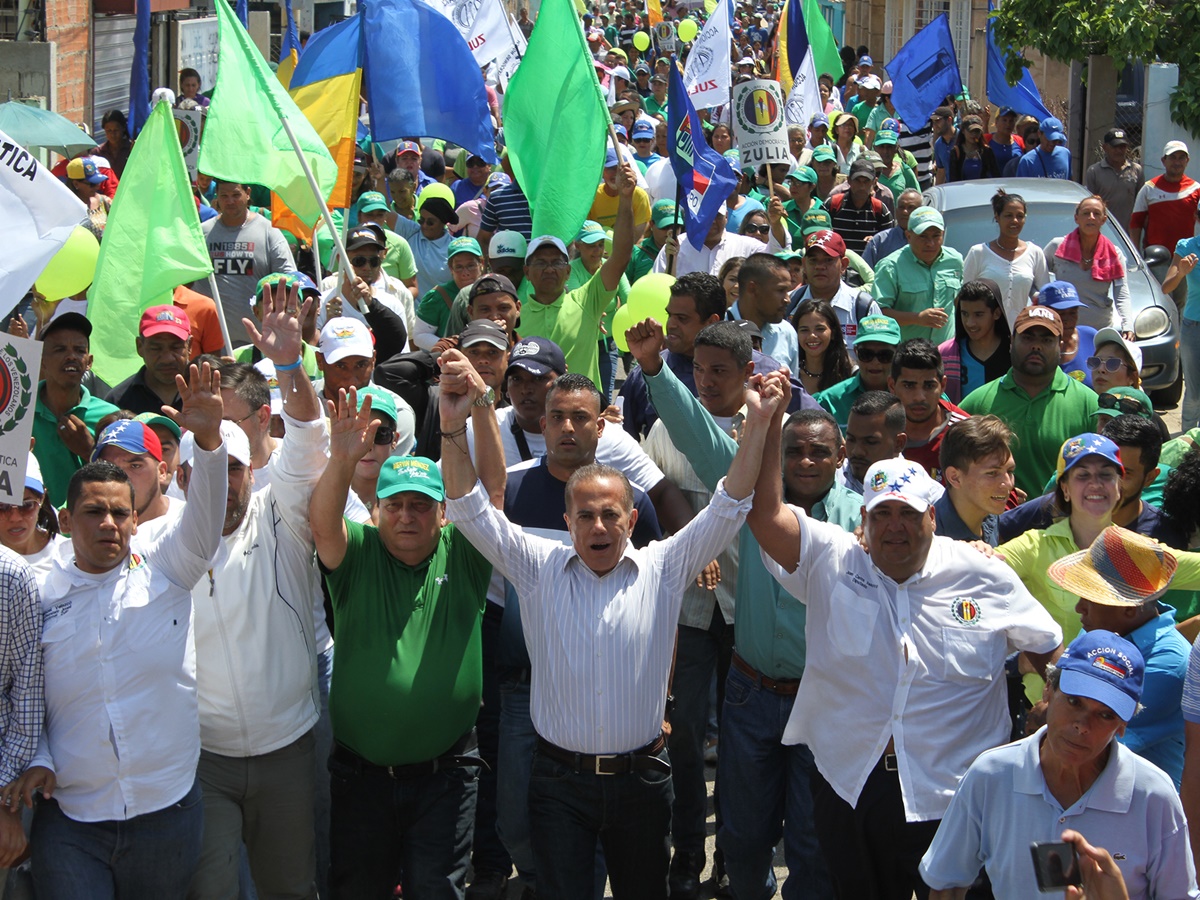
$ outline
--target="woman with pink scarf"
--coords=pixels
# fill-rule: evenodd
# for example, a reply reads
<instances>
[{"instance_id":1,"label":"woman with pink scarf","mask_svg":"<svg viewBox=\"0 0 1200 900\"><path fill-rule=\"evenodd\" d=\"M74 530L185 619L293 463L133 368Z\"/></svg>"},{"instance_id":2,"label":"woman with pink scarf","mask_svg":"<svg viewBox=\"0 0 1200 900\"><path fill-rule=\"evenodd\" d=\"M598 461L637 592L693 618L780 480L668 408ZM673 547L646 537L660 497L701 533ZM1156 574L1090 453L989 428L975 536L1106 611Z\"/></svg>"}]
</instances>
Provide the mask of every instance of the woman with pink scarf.
<instances>
[{"instance_id":1,"label":"woman with pink scarf","mask_svg":"<svg viewBox=\"0 0 1200 900\"><path fill-rule=\"evenodd\" d=\"M1084 306L1079 309L1079 324L1097 329L1112 327L1131 341L1134 337L1124 254L1100 232L1107 219L1107 208L1102 198L1094 195L1081 201L1077 206L1074 217L1077 228L1066 236L1052 240L1043 248L1050 272L1059 280L1067 281L1074 285Z\"/></svg>"}]
</instances>

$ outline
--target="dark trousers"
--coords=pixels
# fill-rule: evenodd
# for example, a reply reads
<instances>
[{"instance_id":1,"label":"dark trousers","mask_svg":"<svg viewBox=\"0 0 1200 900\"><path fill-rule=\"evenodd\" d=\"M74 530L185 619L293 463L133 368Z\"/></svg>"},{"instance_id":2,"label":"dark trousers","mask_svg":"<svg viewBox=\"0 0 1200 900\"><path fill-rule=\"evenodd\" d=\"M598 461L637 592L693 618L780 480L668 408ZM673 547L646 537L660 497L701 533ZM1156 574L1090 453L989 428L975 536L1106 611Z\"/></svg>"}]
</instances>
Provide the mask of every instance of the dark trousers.
<instances>
[{"instance_id":1,"label":"dark trousers","mask_svg":"<svg viewBox=\"0 0 1200 900\"><path fill-rule=\"evenodd\" d=\"M733 627L725 623L719 608L714 605L713 618L708 630L679 625L674 679L672 685L675 707L670 716L671 730L669 745L675 799L672 812L672 844L677 852L692 852L705 855L707 787L705 777L704 747L709 716L710 687L715 672L718 679L718 711L720 711L732 652Z\"/></svg>"},{"instance_id":2,"label":"dark trousers","mask_svg":"<svg viewBox=\"0 0 1200 900\"><path fill-rule=\"evenodd\" d=\"M463 900L475 811L478 772L476 768L451 768L418 777L392 778L383 770L342 762L335 753L329 764L331 776L331 890L334 900L383 900L391 897L403 871L404 896L413 900ZM472 733L449 752L458 755L469 751L475 746Z\"/></svg>"},{"instance_id":3,"label":"dark trousers","mask_svg":"<svg viewBox=\"0 0 1200 900\"><path fill-rule=\"evenodd\" d=\"M671 775L651 770L622 775L576 774L572 768L537 751L534 757L529 795L529 807L538 896L560 900L590 900L594 895L597 838L603 847L614 900L665 900L667 893L672 787ZM664 761L668 758L665 748L657 756Z\"/></svg>"},{"instance_id":4,"label":"dark trousers","mask_svg":"<svg viewBox=\"0 0 1200 900\"><path fill-rule=\"evenodd\" d=\"M511 872L512 862L497 833L497 788L498 754L501 708L500 679L495 660L504 608L495 603L487 603L482 622L481 638L482 642L483 686L482 704L476 723L479 755L489 767L480 771L475 815L472 864L476 871L497 871L507 874Z\"/></svg>"},{"instance_id":5,"label":"dark trousers","mask_svg":"<svg viewBox=\"0 0 1200 900\"><path fill-rule=\"evenodd\" d=\"M928 900L929 888L919 876L918 866L934 837L940 820L906 823L898 773L887 769L882 759L870 774L854 808L838 795L820 773L814 770L812 783L817 833L834 885L836 896L842 900L910 900L914 892L920 900Z\"/></svg>"}]
</instances>

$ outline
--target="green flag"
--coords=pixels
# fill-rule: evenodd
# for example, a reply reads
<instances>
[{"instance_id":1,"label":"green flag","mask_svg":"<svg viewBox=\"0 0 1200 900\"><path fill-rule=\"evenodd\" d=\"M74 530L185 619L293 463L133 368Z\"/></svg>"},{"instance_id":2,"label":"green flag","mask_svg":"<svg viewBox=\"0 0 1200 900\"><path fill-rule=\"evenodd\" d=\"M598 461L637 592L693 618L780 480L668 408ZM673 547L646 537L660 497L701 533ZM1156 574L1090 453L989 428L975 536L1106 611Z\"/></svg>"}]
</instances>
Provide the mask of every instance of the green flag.
<instances>
[{"instance_id":1,"label":"green flag","mask_svg":"<svg viewBox=\"0 0 1200 900\"><path fill-rule=\"evenodd\" d=\"M269 67L225 0L217 0L220 58L211 102L205 121L200 151L199 170L217 179L265 186L275 192L302 221L312 227L320 216L320 208L281 121L286 118L324 196L329 196L337 180L337 167L326 146Z\"/></svg>"},{"instance_id":2,"label":"green flag","mask_svg":"<svg viewBox=\"0 0 1200 900\"><path fill-rule=\"evenodd\" d=\"M554 235L568 243L575 238L591 207L603 168L609 116L580 23L571 0L544 0L526 51L504 95L504 125L509 159L520 185L529 200L533 219L532 236Z\"/></svg>"},{"instance_id":3,"label":"green flag","mask_svg":"<svg viewBox=\"0 0 1200 900\"><path fill-rule=\"evenodd\" d=\"M835 80L840 78L844 71L838 49L837 42L817 0L803 0L802 6L804 20L812 50L814 69L817 73L830 73Z\"/></svg>"},{"instance_id":4,"label":"green flag","mask_svg":"<svg viewBox=\"0 0 1200 900\"><path fill-rule=\"evenodd\" d=\"M140 314L151 306L171 303L173 288L207 276L213 269L202 231L181 147L175 119L167 102L158 102L133 147L111 209L101 244L94 280L88 294L88 316L94 325L91 340L95 371L103 380L115 385L136 372L142 363L136 352L135 342Z\"/></svg>"}]
</instances>

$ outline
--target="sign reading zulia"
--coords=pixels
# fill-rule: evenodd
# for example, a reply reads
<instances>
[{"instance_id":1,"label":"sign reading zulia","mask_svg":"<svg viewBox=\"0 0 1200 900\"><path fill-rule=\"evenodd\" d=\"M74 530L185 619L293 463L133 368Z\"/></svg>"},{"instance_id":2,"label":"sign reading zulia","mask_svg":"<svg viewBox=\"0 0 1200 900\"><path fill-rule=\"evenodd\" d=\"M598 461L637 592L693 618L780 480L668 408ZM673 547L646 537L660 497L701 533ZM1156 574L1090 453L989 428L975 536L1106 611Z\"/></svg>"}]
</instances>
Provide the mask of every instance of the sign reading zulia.
<instances>
[{"instance_id":1,"label":"sign reading zulia","mask_svg":"<svg viewBox=\"0 0 1200 900\"><path fill-rule=\"evenodd\" d=\"M737 134L741 165L757 167L764 164L790 163L790 159L782 94L779 82L759 79L746 82L734 86L733 105L735 130Z\"/></svg>"}]
</instances>

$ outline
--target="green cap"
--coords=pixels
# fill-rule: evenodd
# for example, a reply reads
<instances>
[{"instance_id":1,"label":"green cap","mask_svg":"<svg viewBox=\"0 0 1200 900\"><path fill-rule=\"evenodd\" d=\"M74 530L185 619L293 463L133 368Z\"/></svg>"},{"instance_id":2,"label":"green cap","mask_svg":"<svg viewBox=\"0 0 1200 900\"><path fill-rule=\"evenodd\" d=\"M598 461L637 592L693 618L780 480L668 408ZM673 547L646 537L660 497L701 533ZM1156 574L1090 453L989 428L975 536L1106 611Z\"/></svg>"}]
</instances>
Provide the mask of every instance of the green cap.
<instances>
[{"instance_id":1,"label":"green cap","mask_svg":"<svg viewBox=\"0 0 1200 900\"><path fill-rule=\"evenodd\" d=\"M388 458L381 467L376 490L377 498L383 499L402 492L414 492L423 494L439 502L443 501L445 497L444 485L441 474L435 462L425 457L405 456Z\"/></svg>"},{"instance_id":2,"label":"green cap","mask_svg":"<svg viewBox=\"0 0 1200 900\"><path fill-rule=\"evenodd\" d=\"M262 277L257 283L254 293L250 300L251 306L255 306L260 302L264 288L280 283L290 286L289 273L272 273Z\"/></svg>"},{"instance_id":3,"label":"green cap","mask_svg":"<svg viewBox=\"0 0 1200 900\"><path fill-rule=\"evenodd\" d=\"M779 259L785 262L795 259L801 259L804 257L804 253L800 251L783 250L775 253L774 256Z\"/></svg>"},{"instance_id":4,"label":"green cap","mask_svg":"<svg viewBox=\"0 0 1200 900\"><path fill-rule=\"evenodd\" d=\"M142 413L134 417L134 420L152 427L157 425L165 428L172 433L177 441L181 439L181 429L179 425L170 418L160 414L152 413Z\"/></svg>"},{"instance_id":5,"label":"green cap","mask_svg":"<svg viewBox=\"0 0 1200 900\"><path fill-rule=\"evenodd\" d=\"M888 130L878 132L875 137L874 146L887 145L898 145L899 136L897 132Z\"/></svg>"},{"instance_id":6,"label":"green cap","mask_svg":"<svg viewBox=\"0 0 1200 900\"><path fill-rule=\"evenodd\" d=\"M377 211L388 211L389 208L386 199L382 193L374 191L369 191L360 196L356 204L357 209L359 213L367 213Z\"/></svg>"},{"instance_id":7,"label":"green cap","mask_svg":"<svg viewBox=\"0 0 1200 900\"><path fill-rule=\"evenodd\" d=\"M931 227L935 227L943 231L945 230L945 224L942 215L936 210L927 206L922 206L913 211L910 215L907 228L915 234L919 235Z\"/></svg>"},{"instance_id":8,"label":"green cap","mask_svg":"<svg viewBox=\"0 0 1200 900\"><path fill-rule=\"evenodd\" d=\"M854 341L854 346L869 342L874 342L894 346L900 345L901 335L900 328L896 320L883 315L865 317L859 321L857 335Z\"/></svg>"},{"instance_id":9,"label":"green cap","mask_svg":"<svg viewBox=\"0 0 1200 900\"><path fill-rule=\"evenodd\" d=\"M801 166L788 173L787 178L805 183L816 184L818 179L817 173L809 166Z\"/></svg>"},{"instance_id":10,"label":"green cap","mask_svg":"<svg viewBox=\"0 0 1200 900\"><path fill-rule=\"evenodd\" d=\"M801 218L801 232L803 237L812 233L823 230L832 230L832 222L830 214L824 208L813 207Z\"/></svg>"},{"instance_id":11,"label":"green cap","mask_svg":"<svg viewBox=\"0 0 1200 900\"><path fill-rule=\"evenodd\" d=\"M1105 415L1113 417L1124 414L1131 414L1138 415L1148 420L1153 420L1154 410L1152 402L1147 394L1136 388L1129 386L1120 386L1111 388L1099 397L1100 406L1090 415L1094 418L1101 415ZM1135 412L1122 406L1129 406L1120 403L1121 398L1134 401L1140 408ZM1106 402L1106 398L1116 398Z\"/></svg>"},{"instance_id":12,"label":"green cap","mask_svg":"<svg viewBox=\"0 0 1200 900\"><path fill-rule=\"evenodd\" d=\"M576 242L587 244L593 244L606 240L606 233L604 227L599 223L593 220L587 220L583 224L578 234L575 239Z\"/></svg>"},{"instance_id":13,"label":"green cap","mask_svg":"<svg viewBox=\"0 0 1200 900\"><path fill-rule=\"evenodd\" d=\"M821 145L814 150L812 156L812 162L836 161L836 156L833 150L828 145Z\"/></svg>"},{"instance_id":14,"label":"green cap","mask_svg":"<svg viewBox=\"0 0 1200 900\"><path fill-rule=\"evenodd\" d=\"M474 238L465 236L461 236L453 239L448 243L447 260L460 253L469 253L481 259L483 256L483 252L478 241Z\"/></svg>"},{"instance_id":15,"label":"green cap","mask_svg":"<svg viewBox=\"0 0 1200 900\"><path fill-rule=\"evenodd\" d=\"M655 202L651 208L651 219L654 226L660 228L672 227L676 224L677 208L674 201L667 199L662 199Z\"/></svg>"},{"instance_id":16,"label":"green cap","mask_svg":"<svg viewBox=\"0 0 1200 900\"><path fill-rule=\"evenodd\" d=\"M393 426L397 423L397 409L394 398L391 392L374 385L371 385L357 392L357 402L360 410L367 396L371 397L371 410L373 414L377 413L390 419Z\"/></svg>"}]
</instances>

